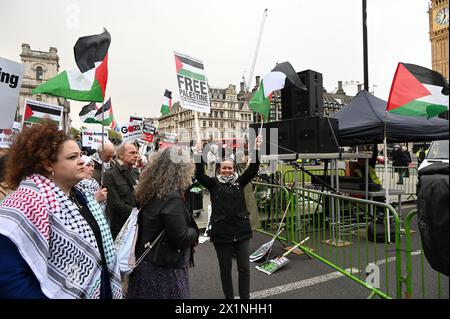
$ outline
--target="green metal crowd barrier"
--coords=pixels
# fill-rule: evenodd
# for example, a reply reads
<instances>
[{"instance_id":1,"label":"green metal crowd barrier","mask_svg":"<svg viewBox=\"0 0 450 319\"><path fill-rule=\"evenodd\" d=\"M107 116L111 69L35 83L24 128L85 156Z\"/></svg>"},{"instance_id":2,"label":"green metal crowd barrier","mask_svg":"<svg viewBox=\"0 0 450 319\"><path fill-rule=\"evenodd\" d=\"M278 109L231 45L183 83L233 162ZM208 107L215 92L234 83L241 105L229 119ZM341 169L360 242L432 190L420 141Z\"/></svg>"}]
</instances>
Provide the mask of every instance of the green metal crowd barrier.
<instances>
[{"instance_id":1,"label":"green metal crowd barrier","mask_svg":"<svg viewBox=\"0 0 450 319\"><path fill-rule=\"evenodd\" d=\"M289 169L282 172L282 185L289 185L296 182L295 176L297 175L297 181L299 184L306 185L311 184L311 176L305 173L300 170ZM310 168L305 167L306 170L313 175L322 176L324 175L324 169L320 168L314 168L308 169ZM338 176L345 176L345 169L338 169ZM328 170L328 175L334 175L335 171Z\"/></svg>"},{"instance_id":2,"label":"green metal crowd barrier","mask_svg":"<svg viewBox=\"0 0 450 319\"><path fill-rule=\"evenodd\" d=\"M271 236L275 235L280 224L282 231L278 239L289 245L295 245L310 236L309 240L300 247L303 252L336 270L369 291L369 297L392 298L449 298L449 278L431 269L422 252L420 235L411 222L417 211L410 212L401 219L398 213L393 207L382 202L373 201L300 187L289 187L265 183L253 182L258 206L261 227L258 231ZM287 211L284 220L282 214Z\"/></svg>"}]
</instances>

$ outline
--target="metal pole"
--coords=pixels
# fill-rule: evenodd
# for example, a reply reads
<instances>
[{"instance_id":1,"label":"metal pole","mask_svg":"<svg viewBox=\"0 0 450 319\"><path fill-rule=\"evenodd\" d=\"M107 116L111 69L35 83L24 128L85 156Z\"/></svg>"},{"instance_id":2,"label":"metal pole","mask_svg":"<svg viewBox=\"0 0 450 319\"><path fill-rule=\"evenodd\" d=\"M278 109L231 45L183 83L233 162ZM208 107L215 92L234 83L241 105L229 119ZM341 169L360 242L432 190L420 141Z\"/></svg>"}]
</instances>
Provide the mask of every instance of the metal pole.
<instances>
[{"instance_id":1,"label":"metal pole","mask_svg":"<svg viewBox=\"0 0 450 319\"><path fill-rule=\"evenodd\" d=\"M101 160L101 187L103 187L103 179L104 163L103 159L104 145L104 108L102 111L102 124L101 122L102 128L102 156L100 156Z\"/></svg>"},{"instance_id":2,"label":"metal pole","mask_svg":"<svg viewBox=\"0 0 450 319\"><path fill-rule=\"evenodd\" d=\"M368 55L367 34L367 0L362 0L362 4L363 36L363 50L364 72L364 89L368 92L369 92L369 88L368 69Z\"/></svg>"}]
</instances>

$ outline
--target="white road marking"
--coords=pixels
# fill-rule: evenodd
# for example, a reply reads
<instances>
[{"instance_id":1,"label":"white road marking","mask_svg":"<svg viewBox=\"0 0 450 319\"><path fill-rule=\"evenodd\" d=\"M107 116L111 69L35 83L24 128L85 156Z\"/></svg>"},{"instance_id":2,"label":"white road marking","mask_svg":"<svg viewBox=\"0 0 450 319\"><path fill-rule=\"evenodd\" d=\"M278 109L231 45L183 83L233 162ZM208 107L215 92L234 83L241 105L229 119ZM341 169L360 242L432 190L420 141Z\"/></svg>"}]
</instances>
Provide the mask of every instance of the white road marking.
<instances>
[{"instance_id":1,"label":"white road marking","mask_svg":"<svg viewBox=\"0 0 450 319\"><path fill-rule=\"evenodd\" d=\"M336 272L331 273L299 281L286 284L263 290L254 292L250 294L250 299L257 299L266 298L275 295L280 294L299 289L307 287L326 282L332 280L340 278L346 276L340 272L336 271ZM384 259L376 261L376 264L379 265L392 262L396 260L396 257L391 257L386 260ZM411 252L411 256L420 255L422 251L419 250ZM351 268L352 274L360 272L360 270L356 268ZM350 267L344 271L350 272Z\"/></svg>"},{"instance_id":2,"label":"white road marking","mask_svg":"<svg viewBox=\"0 0 450 319\"><path fill-rule=\"evenodd\" d=\"M275 295L288 292L294 290L303 288L315 285L321 283L346 276L340 272L334 272L328 274L315 277L308 279L287 284L255 292L251 293L250 296L251 299L255 299L266 298ZM352 273L356 273L360 271L355 268L352 268ZM350 272L350 269L346 269L346 272Z\"/></svg>"}]
</instances>

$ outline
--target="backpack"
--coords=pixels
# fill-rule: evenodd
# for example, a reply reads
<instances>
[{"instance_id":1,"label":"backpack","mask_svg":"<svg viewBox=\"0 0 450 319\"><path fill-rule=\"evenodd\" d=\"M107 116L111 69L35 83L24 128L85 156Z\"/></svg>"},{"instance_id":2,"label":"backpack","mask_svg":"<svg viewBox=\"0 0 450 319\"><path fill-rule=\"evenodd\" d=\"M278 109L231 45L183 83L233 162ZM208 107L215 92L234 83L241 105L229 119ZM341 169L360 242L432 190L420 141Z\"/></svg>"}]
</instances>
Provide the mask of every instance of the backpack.
<instances>
[{"instance_id":1,"label":"backpack","mask_svg":"<svg viewBox=\"0 0 450 319\"><path fill-rule=\"evenodd\" d=\"M424 252L426 258L433 269L447 276L449 275L449 177L449 163L437 162L418 171L419 179L417 189L417 206L418 224Z\"/></svg>"},{"instance_id":2,"label":"backpack","mask_svg":"<svg viewBox=\"0 0 450 319\"><path fill-rule=\"evenodd\" d=\"M133 208L133 210L121 229L114 242L117 256L117 262L120 272L127 275L131 274L132 272L140 263L164 233L164 230L160 233L152 243L147 243L145 246L145 250L140 257L136 261L135 250L138 233L138 219L139 211L137 208Z\"/></svg>"}]
</instances>

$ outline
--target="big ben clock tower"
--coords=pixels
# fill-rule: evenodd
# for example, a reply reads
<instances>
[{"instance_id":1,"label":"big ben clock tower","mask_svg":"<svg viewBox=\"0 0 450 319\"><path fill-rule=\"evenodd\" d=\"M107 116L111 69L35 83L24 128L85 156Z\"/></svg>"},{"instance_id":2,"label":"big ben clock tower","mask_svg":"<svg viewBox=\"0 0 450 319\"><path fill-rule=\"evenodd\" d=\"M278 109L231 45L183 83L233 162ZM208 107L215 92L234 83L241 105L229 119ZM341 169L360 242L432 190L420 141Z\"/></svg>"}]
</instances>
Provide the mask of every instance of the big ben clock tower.
<instances>
[{"instance_id":1,"label":"big ben clock tower","mask_svg":"<svg viewBox=\"0 0 450 319\"><path fill-rule=\"evenodd\" d=\"M446 79L449 79L449 0L431 0L429 7L429 23L432 60L432 69L444 75Z\"/></svg>"}]
</instances>

